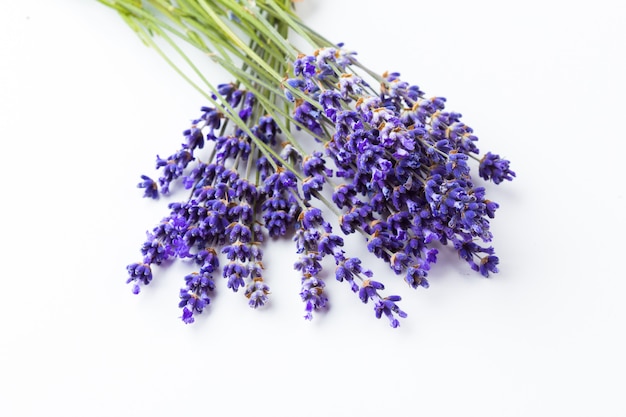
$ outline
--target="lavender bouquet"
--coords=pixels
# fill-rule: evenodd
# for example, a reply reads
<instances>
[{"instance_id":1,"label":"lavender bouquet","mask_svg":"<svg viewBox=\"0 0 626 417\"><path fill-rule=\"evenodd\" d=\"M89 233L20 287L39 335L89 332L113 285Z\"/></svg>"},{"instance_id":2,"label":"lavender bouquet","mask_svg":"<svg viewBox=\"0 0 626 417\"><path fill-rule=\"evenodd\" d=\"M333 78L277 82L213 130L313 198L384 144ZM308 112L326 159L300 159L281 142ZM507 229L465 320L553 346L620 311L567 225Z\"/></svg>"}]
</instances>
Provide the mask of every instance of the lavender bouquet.
<instances>
[{"instance_id":1,"label":"lavender bouquet","mask_svg":"<svg viewBox=\"0 0 626 417\"><path fill-rule=\"evenodd\" d=\"M334 263L335 278L344 283L365 303L372 303L376 317L386 316L393 328L407 314L398 307L399 295L384 295L384 286L345 247L341 234L360 234L368 250L383 261L412 288L428 287L428 272L437 259L437 247L450 246L474 270L486 277L497 271L498 259L491 245L490 221L499 205L487 198L484 188L476 185L473 170L484 180L498 184L515 176L508 161L490 152L481 154L476 145L477 137L456 112L446 111L444 97L427 96L419 87L402 80L397 72L376 73L357 60L355 52L328 40L299 20L289 0L98 0L116 11L147 45L153 48L207 99L183 134L182 144L167 157L156 157L157 181L144 175L138 185L147 197L182 193L183 200L169 204L169 213L148 234L141 248L142 260L127 266L128 280L135 294L152 281L155 266L176 258L197 264L197 271L185 276L179 299L183 322L190 323L209 306L218 274L234 293L241 289L252 309L267 304L270 289L263 276L263 248L275 238L292 237L299 257L294 268L301 281L301 295L306 320L329 303L321 273L324 264ZM221 84L213 84L185 52L184 45L199 49L234 77ZM342 233L335 232L326 216L333 216ZM305 51L296 48L296 40L309 46ZM176 59L185 63L189 73L176 64Z\"/></svg>"}]
</instances>

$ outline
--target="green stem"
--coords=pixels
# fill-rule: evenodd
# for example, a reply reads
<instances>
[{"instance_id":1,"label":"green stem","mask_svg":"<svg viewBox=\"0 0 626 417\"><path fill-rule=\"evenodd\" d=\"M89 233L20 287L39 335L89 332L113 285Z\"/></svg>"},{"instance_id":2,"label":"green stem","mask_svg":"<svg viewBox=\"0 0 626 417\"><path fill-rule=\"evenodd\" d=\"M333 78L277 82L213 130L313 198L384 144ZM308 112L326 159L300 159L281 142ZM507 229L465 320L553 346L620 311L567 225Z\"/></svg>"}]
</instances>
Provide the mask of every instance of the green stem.
<instances>
[{"instance_id":1,"label":"green stem","mask_svg":"<svg viewBox=\"0 0 626 417\"><path fill-rule=\"evenodd\" d=\"M242 51L252 58L273 78L277 81L281 81L282 77L278 74L267 63L262 60L248 47L243 40L232 31L230 27L223 22L212 8L207 4L206 0L199 0L202 8L211 20L225 35L232 42Z\"/></svg>"}]
</instances>

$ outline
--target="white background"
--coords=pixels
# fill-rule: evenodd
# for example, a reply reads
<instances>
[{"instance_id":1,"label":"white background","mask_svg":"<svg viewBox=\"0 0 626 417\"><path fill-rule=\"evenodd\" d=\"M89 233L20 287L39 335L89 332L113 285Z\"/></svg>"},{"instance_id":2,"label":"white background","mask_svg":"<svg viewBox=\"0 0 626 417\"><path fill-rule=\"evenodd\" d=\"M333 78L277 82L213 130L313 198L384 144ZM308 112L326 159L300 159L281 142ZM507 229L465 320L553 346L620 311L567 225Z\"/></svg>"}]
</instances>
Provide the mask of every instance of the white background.
<instances>
[{"instance_id":1,"label":"white background","mask_svg":"<svg viewBox=\"0 0 626 417\"><path fill-rule=\"evenodd\" d=\"M303 318L291 241L273 243L266 251L266 278L272 289L271 306L258 312L248 308L242 294L228 292L222 279L208 312L190 327L180 322L177 296L187 270L181 266L158 270L152 285L135 297L125 283L127 264L138 260L145 232L167 213L166 201L147 201L135 186L141 173L153 174L154 155L175 151L188 124L205 102L151 50L143 46L114 13L93 1L4 1L0 15L0 220L0 416L92 416L254 415L261 416L377 415L472 416L626 416L626 302L623 140L626 87L626 15L615 1L364 1L306 0L298 5L301 17L321 33L358 51L361 61L375 71L395 70L430 94L448 97L448 109L460 111L479 136L479 146L510 158L518 179L487 191L502 206L492 224L501 272L488 280L470 272L456 256L444 251L430 276L431 289L413 291L355 242L350 245L392 292L403 296L402 307L409 315L396 330L389 327L343 285L327 277L332 309L308 323ZM208 64L207 76L216 83L230 80Z\"/></svg>"}]
</instances>

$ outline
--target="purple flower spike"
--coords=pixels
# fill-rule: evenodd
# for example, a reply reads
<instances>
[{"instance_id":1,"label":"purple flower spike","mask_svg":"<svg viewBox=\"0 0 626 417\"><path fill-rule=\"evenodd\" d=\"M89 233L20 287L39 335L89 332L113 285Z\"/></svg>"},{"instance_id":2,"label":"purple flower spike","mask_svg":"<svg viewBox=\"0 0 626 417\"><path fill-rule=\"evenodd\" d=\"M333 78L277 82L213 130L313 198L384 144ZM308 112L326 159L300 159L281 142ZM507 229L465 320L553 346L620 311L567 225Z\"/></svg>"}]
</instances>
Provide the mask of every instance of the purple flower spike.
<instances>
[{"instance_id":1,"label":"purple flower spike","mask_svg":"<svg viewBox=\"0 0 626 417\"><path fill-rule=\"evenodd\" d=\"M380 318L384 315L389 319L391 327L396 328L400 325L399 321L395 318L394 314L401 318L405 318L408 316L404 311L400 310L396 303L402 299L398 296L389 296L375 301L375 313L377 318Z\"/></svg>"},{"instance_id":2,"label":"purple flower spike","mask_svg":"<svg viewBox=\"0 0 626 417\"><path fill-rule=\"evenodd\" d=\"M367 303L368 301L376 296L378 290L384 289L384 285L379 282L371 280L366 280L363 285L359 291L359 297L363 303Z\"/></svg>"},{"instance_id":3,"label":"purple flower spike","mask_svg":"<svg viewBox=\"0 0 626 417\"><path fill-rule=\"evenodd\" d=\"M302 278L302 288L300 295L305 305L305 319L312 320L313 316L313 311L320 310L327 306L328 299L324 292L325 283L320 279L306 272Z\"/></svg>"},{"instance_id":4,"label":"purple flower spike","mask_svg":"<svg viewBox=\"0 0 626 417\"><path fill-rule=\"evenodd\" d=\"M141 175L142 181L136 187L145 189L144 196L150 198L154 199L158 199L159 195L157 183L149 177L145 175Z\"/></svg>"},{"instance_id":5,"label":"purple flower spike","mask_svg":"<svg viewBox=\"0 0 626 417\"><path fill-rule=\"evenodd\" d=\"M487 180L491 179L494 183L498 184L506 180L510 181L517 175L510 168L510 161L503 159L498 155L489 152L480 160L479 174L483 179Z\"/></svg>"},{"instance_id":6,"label":"purple flower spike","mask_svg":"<svg viewBox=\"0 0 626 417\"><path fill-rule=\"evenodd\" d=\"M483 276L487 277L489 276L489 272L496 273L498 272L497 265L499 261L498 257L493 255L489 255L482 258L480 262L479 271Z\"/></svg>"},{"instance_id":7,"label":"purple flower spike","mask_svg":"<svg viewBox=\"0 0 626 417\"><path fill-rule=\"evenodd\" d=\"M265 305L268 299L267 294L269 294L269 287L265 284L261 278L256 278L246 289L245 294L249 301L249 306L252 308L257 308L261 306Z\"/></svg>"},{"instance_id":8,"label":"purple flower spike","mask_svg":"<svg viewBox=\"0 0 626 417\"><path fill-rule=\"evenodd\" d=\"M227 287L231 289L235 292L237 292L239 288L245 286L244 278L248 276L248 271L243 265L236 263L229 263L224 267L223 276L228 279Z\"/></svg>"},{"instance_id":9,"label":"purple flower spike","mask_svg":"<svg viewBox=\"0 0 626 417\"><path fill-rule=\"evenodd\" d=\"M129 274L129 278L127 279L126 283L134 283L132 291L134 294L138 294L140 292L140 288L139 284L147 285L151 282L152 278L152 272L150 264L142 263L134 263L127 266L127 270Z\"/></svg>"},{"instance_id":10,"label":"purple flower spike","mask_svg":"<svg viewBox=\"0 0 626 417\"><path fill-rule=\"evenodd\" d=\"M183 308L183 313L181 317L182 321L186 324L191 324L195 322L195 320L193 316L193 312L186 307Z\"/></svg>"}]
</instances>

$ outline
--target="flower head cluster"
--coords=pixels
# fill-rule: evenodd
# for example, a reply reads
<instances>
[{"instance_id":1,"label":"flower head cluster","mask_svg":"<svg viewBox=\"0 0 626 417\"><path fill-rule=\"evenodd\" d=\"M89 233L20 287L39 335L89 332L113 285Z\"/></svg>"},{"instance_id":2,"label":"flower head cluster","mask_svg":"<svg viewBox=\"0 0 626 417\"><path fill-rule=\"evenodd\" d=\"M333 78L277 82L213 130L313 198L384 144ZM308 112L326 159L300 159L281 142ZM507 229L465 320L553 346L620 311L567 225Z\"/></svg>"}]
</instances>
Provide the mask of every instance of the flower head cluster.
<instances>
[{"instance_id":1,"label":"flower head cluster","mask_svg":"<svg viewBox=\"0 0 626 417\"><path fill-rule=\"evenodd\" d=\"M478 161L480 177L499 183L515 176L507 161L490 153L478 160L477 138L470 127L462 122L460 113L445 111L445 99L441 97L427 97L420 89L401 80L398 73L385 73L379 80L381 89L375 90L357 74L359 65L352 55L335 48L324 48L309 56L299 56L294 64L294 77L286 82L291 86L297 86L310 101L295 100L291 90L286 97L294 101L294 118L316 133L323 128L334 133L325 141L326 156L332 160L337 168L336 176L341 179L333 194L333 201L343 212L339 222L344 233L360 232L365 236L369 251L381 258L412 287L428 287L427 275L432 264L436 262L437 249L433 248L433 243L451 244L471 267L485 276L497 271L498 260L491 247L482 246L475 241L486 243L492 240L488 219L493 218L498 205L485 197L485 188L475 185L470 173L470 158Z\"/></svg>"},{"instance_id":2,"label":"flower head cluster","mask_svg":"<svg viewBox=\"0 0 626 417\"><path fill-rule=\"evenodd\" d=\"M250 155L254 152L258 152L247 133L239 128L227 134L219 134L226 118L222 109L203 107L201 117L193 121L192 127L183 132L185 140L177 154L187 154L185 167L173 163L163 164L157 156L157 168L161 169L162 174L159 180L161 194L169 194L171 185L178 179L182 187L192 192L188 201L169 204L170 214L155 227L142 247L143 262L129 265L130 282L134 283L133 291L138 294L141 284L148 285L152 279L151 266L172 258L188 259L198 265L199 270L185 277L186 286L180 290L180 306L183 310L182 320L186 323L193 323L195 314L201 313L210 302L210 295L215 288L214 275L219 271L222 254L224 264L221 271L227 287L236 292L242 287L251 307L260 307L268 301L269 288L263 279L262 248L264 233L259 217L269 195L273 195L268 178L262 188L251 177L252 165L257 158ZM219 86L225 102L239 110L239 116L244 120L248 120L255 102L254 96L228 85ZM265 116L251 127L263 133L263 140L271 144L279 130L272 118ZM153 191L155 182L143 175L140 188L146 188L146 195L157 199L158 194ZM207 162L196 157L196 152L204 146L205 140L214 143ZM171 164L181 168L174 171ZM274 234L275 228L270 230L270 235Z\"/></svg>"}]
</instances>

